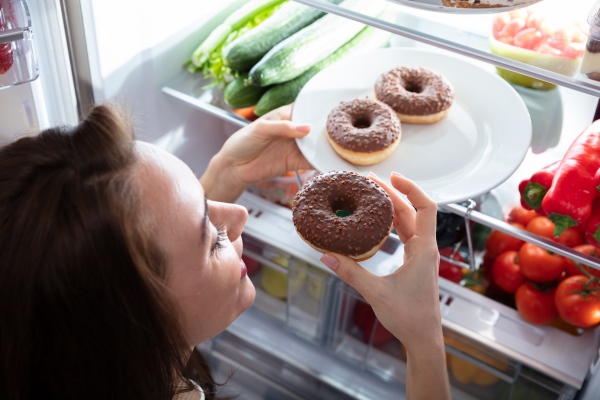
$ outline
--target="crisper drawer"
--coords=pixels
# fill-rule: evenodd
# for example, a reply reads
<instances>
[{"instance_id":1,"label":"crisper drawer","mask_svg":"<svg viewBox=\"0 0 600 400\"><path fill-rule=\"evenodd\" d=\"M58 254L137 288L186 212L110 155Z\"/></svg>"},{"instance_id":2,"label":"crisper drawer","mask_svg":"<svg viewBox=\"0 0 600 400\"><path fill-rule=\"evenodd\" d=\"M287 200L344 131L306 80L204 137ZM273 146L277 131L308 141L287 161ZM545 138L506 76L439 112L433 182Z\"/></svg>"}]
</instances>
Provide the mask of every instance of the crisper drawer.
<instances>
[{"instance_id":1,"label":"crisper drawer","mask_svg":"<svg viewBox=\"0 0 600 400\"><path fill-rule=\"evenodd\" d=\"M276 248L249 236L244 234L244 260L248 269L248 274L253 282L256 289L256 296L253 307L281 322L286 328L312 342L320 343L326 333L326 326L328 306L331 302L331 287L335 278L330 274L298 258L291 255L284 250Z\"/></svg>"},{"instance_id":2,"label":"crisper drawer","mask_svg":"<svg viewBox=\"0 0 600 400\"><path fill-rule=\"evenodd\" d=\"M526 340L533 351L549 352L543 343L569 348L575 355L595 342L595 336L567 338L555 328L544 329L522 322L501 305L482 305L487 299L478 294L444 281L440 288L440 303L442 314L447 316L453 306L461 314L462 326L444 318L444 336L447 353L447 366L454 399L514 399L522 400L573 399L577 393L577 387L551 376L549 371L541 371L548 368L530 356L528 364L522 355L517 352L520 346L519 341ZM406 353L401 343L392 336L376 319L370 307L355 290L342 282L337 282L334 291L335 295L333 317L335 324L329 344L330 350L340 357L387 382L399 383L402 387L406 382ZM469 337L468 330L480 330L483 325L488 325L488 335L493 335L495 324L498 343L488 345L482 342L479 335ZM510 341L512 335L512 348L501 344ZM565 356L563 367L570 362ZM454 331L450 326L461 327Z\"/></svg>"}]
</instances>

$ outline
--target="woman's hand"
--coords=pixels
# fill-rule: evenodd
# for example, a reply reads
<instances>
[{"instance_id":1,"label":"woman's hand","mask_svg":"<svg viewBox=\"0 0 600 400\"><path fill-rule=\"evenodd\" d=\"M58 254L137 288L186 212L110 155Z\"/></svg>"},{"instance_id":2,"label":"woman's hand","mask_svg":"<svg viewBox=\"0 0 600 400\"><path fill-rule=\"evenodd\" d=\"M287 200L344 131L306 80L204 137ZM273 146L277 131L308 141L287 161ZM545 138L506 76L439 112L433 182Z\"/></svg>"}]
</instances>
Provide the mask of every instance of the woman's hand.
<instances>
[{"instance_id":1,"label":"woman's hand","mask_svg":"<svg viewBox=\"0 0 600 400\"><path fill-rule=\"evenodd\" d=\"M356 289L372 307L378 319L407 348L409 382L407 392L409 398L429 398L444 399L449 398L448 384L445 366L445 356L442 332L438 287L439 254L436 242L436 226L437 206L415 183L393 172L391 178L392 186L407 197L412 206L403 201L398 192L381 181L373 175L369 177L379 183L390 194L394 207L394 226L404 244L404 264L391 274L381 277L374 275L349 258L338 254L326 254L320 259L328 266L345 282Z\"/></svg>"},{"instance_id":2,"label":"woman's hand","mask_svg":"<svg viewBox=\"0 0 600 400\"><path fill-rule=\"evenodd\" d=\"M238 131L227 140L218 154L213 157L206 172L200 179L208 197L212 200L232 202L236 200L246 187L251 184L273 178L292 170L313 168L298 149L295 139L307 135L311 127L307 125L295 125L290 121L292 106L288 105L274 110Z\"/></svg>"}]
</instances>

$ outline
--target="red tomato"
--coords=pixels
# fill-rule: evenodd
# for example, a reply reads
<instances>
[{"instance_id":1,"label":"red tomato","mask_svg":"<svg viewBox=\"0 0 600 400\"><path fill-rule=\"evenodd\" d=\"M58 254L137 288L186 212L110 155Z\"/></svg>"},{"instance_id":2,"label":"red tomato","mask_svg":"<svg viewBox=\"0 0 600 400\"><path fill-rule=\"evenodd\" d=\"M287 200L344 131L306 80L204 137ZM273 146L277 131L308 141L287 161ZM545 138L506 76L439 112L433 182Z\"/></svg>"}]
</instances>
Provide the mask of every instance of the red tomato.
<instances>
[{"instance_id":1,"label":"red tomato","mask_svg":"<svg viewBox=\"0 0 600 400\"><path fill-rule=\"evenodd\" d=\"M583 232L580 227L576 226L572 226L565 230L559 237L555 239L557 242L565 245L570 247L574 247L585 243L585 237Z\"/></svg>"},{"instance_id":2,"label":"red tomato","mask_svg":"<svg viewBox=\"0 0 600 400\"><path fill-rule=\"evenodd\" d=\"M576 246L572 248L577 251L591 256L600 259L600 249L590 244L584 244ZM565 267L566 277L577 275L583 275L575 262L565 257ZM597 277L600 278L600 270L587 266L583 268L585 268L588 272Z\"/></svg>"},{"instance_id":3,"label":"red tomato","mask_svg":"<svg viewBox=\"0 0 600 400\"><path fill-rule=\"evenodd\" d=\"M554 299L556 288L549 289L548 291L542 291L533 286L531 283L525 283L516 290L515 299L517 309L522 317L528 322L535 324L548 324L555 320L558 316L558 312L554 303Z\"/></svg>"},{"instance_id":4,"label":"red tomato","mask_svg":"<svg viewBox=\"0 0 600 400\"><path fill-rule=\"evenodd\" d=\"M600 290L600 283L594 280L591 283L589 278L581 275L577 275L568 278L561 282L556 290L555 299L555 303L560 317L570 324L582 328L590 328L600 323L600 295L598 291Z\"/></svg>"},{"instance_id":5,"label":"red tomato","mask_svg":"<svg viewBox=\"0 0 600 400\"><path fill-rule=\"evenodd\" d=\"M499 231L492 231L486 240L485 246L487 254L491 257L494 258L506 251L513 250L517 251L523 245L524 241ZM518 223L511 223L509 224L520 229L525 229L525 227Z\"/></svg>"},{"instance_id":6,"label":"red tomato","mask_svg":"<svg viewBox=\"0 0 600 400\"><path fill-rule=\"evenodd\" d=\"M493 264L492 271L493 280L503 291L510 293L515 293L516 290L526 281L521 273L521 269L518 263L518 255L516 251L507 251L498 256Z\"/></svg>"},{"instance_id":7,"label":"red tomato","mask_svg":"<svg viewBox=\"0 0 600 400\"><path fill-rule=\"evenodd\" d=\"M514 45L518 47L531 50L535 50L539 47L543 40L542 34L534 28L529 28L519 31L514 37Z\"/></svg>"},{"instance_id":8,"label":"red tomato","mask_svg":"<svg viewBox=\"0 0 600 400\"><path fill-rule=\"evenodd\" d=\"M554 239L554 233L555 225L548 217L544 216L537 216L531 220L526 226L526 230L537 235L551 239Z\"/></svg>"},{"instance_id":9,"label":"red tomato","mask_svg":"<svg viewBox=\"0 0 600 400\"><path fill-rule=\"evenodd\" d=\"M525 226L534 218L539 215L533 210L528 210L524 208L520 205L515 205L509 212L507 218L507 222L513 222L518 223Z\"/></svg>"},{"instance_id":10,"label":"red tomato","mask_svg":"<svg viewBox=\"0 0 600 400\"><path fill-rule=\"evenodd\" d=\"M439 276L446 279L456 283L460 283L463 278L463 272L461 267L440 259L439 272ZM444 248L439 250L440 255L443 255L449 257L452 253L452 248ZM459 253L455 253L452 258L458 261L464 261L463 257Z\"/></svg>"},{"instance_id":11,"label":"red tomato","mask_svg":"<svg viewBox=\"0 0 600 400\"><path fill-rule=\"evenodd\" d=\"M559 279L564 270L564 257L560 256L533 244L529 243L525 243L519 251L519 263L521 268L521 272L525 278L537 282L550 282Z\"/></svg>"}]
</instances>

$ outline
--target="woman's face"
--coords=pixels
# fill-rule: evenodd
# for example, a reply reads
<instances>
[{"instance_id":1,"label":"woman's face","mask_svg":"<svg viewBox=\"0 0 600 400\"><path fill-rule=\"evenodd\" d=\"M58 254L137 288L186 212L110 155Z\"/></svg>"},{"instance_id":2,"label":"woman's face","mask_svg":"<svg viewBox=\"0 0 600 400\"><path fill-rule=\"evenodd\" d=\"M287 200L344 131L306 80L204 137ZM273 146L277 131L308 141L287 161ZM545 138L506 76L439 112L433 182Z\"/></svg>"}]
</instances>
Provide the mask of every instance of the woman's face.
<instances>
[{"instance_id":1,"label":"woman's face","mask_svg":"<svg viewBox=\"0 0 600 400\"><path fill-rule=\"evenodd\" d=\"M246 273L246 268L242 260L242 245L241 234L248 217L246 209L238 205L207 201L201 184L188 166L175 156L155 146L141 142L136 142L139 161L135 167L135 176L141 187L141 197L145 213L150 213L157 230L159 243L166 255L168 263L167 284L180 311L185 334L190 345L196 345L222 332L244 311L252 305L255 295L255 289Z\"/></svg>"}]
</instances>

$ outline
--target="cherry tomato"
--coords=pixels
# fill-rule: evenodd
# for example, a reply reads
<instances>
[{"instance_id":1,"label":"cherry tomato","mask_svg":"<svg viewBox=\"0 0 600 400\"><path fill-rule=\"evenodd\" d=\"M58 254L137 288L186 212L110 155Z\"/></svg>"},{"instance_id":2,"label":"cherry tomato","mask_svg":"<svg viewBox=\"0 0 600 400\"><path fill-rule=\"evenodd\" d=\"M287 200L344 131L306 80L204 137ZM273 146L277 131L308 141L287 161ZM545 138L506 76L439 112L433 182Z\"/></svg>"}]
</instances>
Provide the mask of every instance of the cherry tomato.
<instances>
[{"instance_id":1,"label":"cherry tomato","mask_svg":"<svg viewBox=\"0 0 600 400\"><path fill-rule=\"evenodd\" d=\"M494 258L506 251L513 250L518 251L522 245L523 245L524 241L502 232L498 231L492 231L486 240L485 246L486 252L490 257ZM520 229L525 229L524 225L517 223L511 223L509 224Z\"/></svg>"},{"instance_id":2,"label":"cherry tomato","mask_svg":"<svg viewBox=\"0 0 600 400\"><path fill-rule=\"evenodd\" d=\"M585 236L582 230L579 226L574 226L566 229L559 237L554 239L558 242L565 245L570 247L574 247L585 243Z\"/></svg>"},{"instance_id":3,"label":"cherry tomato","mask_svg":"<svg viewBox=\"0 0 600 400\"><path fill-rule=\"evenodd\" d=\"M544 216L535 216L526 226L526 230L537 235L551 239L554 239L554 233L555 225L548 217Z\"/></svg>"},{"instance_id":4,"label":"cherry tomato","mask_svg":"<svg viewBox=\"0 0 600 400\"><path fill-rule=\"evenodd\" d=\"M510 293L515 293L518 288L526 281L521 273L521 269L518 263L518 254L515 250L505 252L498 256L495 261L492 268L493 281L504 291Z\"/></svg>"},{"instance_id":5,"label":"cherry tomato","mask_svg":"<svg viewBox=\"0 0 600 400\"><path fill-rule=\"evenodd\" d=\"M600 283L595 280L590 282L590 278L580 275L576 275L563 280L559 285L556 291L555 298L555 304L561 318L570 324L582 328L590 328L600 323Z\"/></svg>"},{"instance_id":6,"label":"cherry tomato","mask_svg":"<svg viewBox=\"0 0 600 400\"><path fill-rule=\"evenodd\" d=\"M515 294L515 300L517 309L522 317L528 322L535 324L548 324L555 320L558 316L558 312L554 303L554 299L556 288L552 288L546 291L542 291L538 289L530 283L523 283L517 290Z\"/></svg>"},{"instance_id":7,"label":"cherry tomato","mask_svg":"<svg viewBox=\"0 0 600 400\"><path fill-rule=\"evenodd\" d=\"M521 268L521 272L525 278L537 282L550 282L559 278L564 270L564 257L560 256L533 244L529 243L525 243L519 251L519 263Z\"/></svg>"},{"instance_id":8,"label":"cherry tomato","mask_svg":"<svg viewBox=\"0 0 600 400\"><path fill-rule=\"evenodd\" d=\"M527 210L520 205L517 205L511 209L507 217L507 222L513 222L518 223L525 226L534 218L539 215L533 210Z\"/></svg>"},{"instance_id":9,"label":"cherry tomato","mask_svg":"<svg viewBox=\"0 0 600 400\"><path fill-rule=\"evenodd\" d=\"M460 283L463 278L463 272L461 267L440 259L439 272L439 276L446 279L456 283ZM452 253L452 248L444 248L439 250L440 255L443 255L449 257ZM463 257L459 253L455 253L452 258L458 261L464 261Z\"/></svg>"},{"instance_id":10,"label":"cherry tomato","mask_svg":"<svg viewBox=\"0 0 600 400\"><path fill-rule=\"evenodd\" d=\"M577 251L591 256L600 259L600 249L590 244L583 244L572 248ZM577 275L583 275L583 274L575 262L565 257L565 267L566 277ZM596 277L600 278L600 270L587 266L583 267L590 273Z\"/></svg>"}]
</instances>

